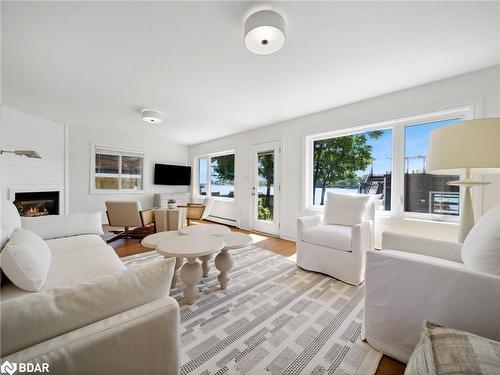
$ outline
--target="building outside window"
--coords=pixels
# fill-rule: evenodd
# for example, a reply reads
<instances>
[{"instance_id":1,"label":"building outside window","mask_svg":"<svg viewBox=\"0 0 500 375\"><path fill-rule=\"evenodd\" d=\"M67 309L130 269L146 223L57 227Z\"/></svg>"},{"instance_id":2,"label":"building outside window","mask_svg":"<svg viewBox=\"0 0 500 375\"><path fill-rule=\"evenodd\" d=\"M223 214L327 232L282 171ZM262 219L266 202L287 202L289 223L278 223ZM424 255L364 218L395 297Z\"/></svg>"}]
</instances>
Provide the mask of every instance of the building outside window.
<instances>
[{"instance_id":1,"label":"building outside window","mask_svg":"<svg viewBox=\"0 0 500 375\"><path fill-rule=\"evenodd\" d=\"M135 151L97 146L93 146L93 164L91 180L92 182L91 191L96 192L139 191L143 191L144 175L144 153Z\"/></svg>"},{"instance_id":2,"label":"building outside window","mask_svg":"<svg viewBox=\"0 0 500 375\"><path fill-rule=\"evenodd\" d=\"M460 118L453 118L451 119L414 125L405 127L405 163L404 186L404 208L405 212L411 212L457 216L459 215L459 209L460 195L458 186L450 186L446 184L451 181L458 180L460 176L429 174L426 169L429 135L432 130L444 126L460 122Z\"/></svg>"},{"instance_id":3,"label":"building outside window","mask_svg":"<svg viewBox=\"0 0 500 375\"><path fill-rule=\"evenodd\" d=\"M235 153L226 153L222 154L217 154L197 157L198 175L196 190L199 196L207 196L225 198L234 198L235 187L234 186L235 162Z\"/></svg>"}]
</instances>

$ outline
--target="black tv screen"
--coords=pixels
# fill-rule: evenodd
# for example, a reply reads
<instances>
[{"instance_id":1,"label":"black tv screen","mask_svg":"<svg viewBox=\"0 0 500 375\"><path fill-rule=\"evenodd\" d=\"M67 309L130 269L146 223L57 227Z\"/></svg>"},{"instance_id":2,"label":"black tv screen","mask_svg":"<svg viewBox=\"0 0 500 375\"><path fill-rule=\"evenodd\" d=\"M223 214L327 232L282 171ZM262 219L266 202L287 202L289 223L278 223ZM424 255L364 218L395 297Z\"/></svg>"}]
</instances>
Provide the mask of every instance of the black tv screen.
<instances>
[{"instance_id":1,"label":"black tv screen","mask_svg":"<svg viewBox=\"0 0 500 375\"><path fill-rule=\"evenodd\" d=\"M159 185L191 185L191 167L185 166L172 165L160 164L155 164L154 179L154 184Z\"/></svg>"}]
</instances>

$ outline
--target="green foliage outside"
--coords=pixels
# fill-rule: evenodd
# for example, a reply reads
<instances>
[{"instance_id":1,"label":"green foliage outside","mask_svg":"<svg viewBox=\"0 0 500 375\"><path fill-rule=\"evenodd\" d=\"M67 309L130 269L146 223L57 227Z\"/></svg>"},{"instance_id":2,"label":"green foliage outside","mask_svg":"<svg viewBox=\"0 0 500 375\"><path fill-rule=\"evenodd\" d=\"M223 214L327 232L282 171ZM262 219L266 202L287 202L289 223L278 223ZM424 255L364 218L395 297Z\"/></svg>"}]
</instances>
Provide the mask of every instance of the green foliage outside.
<instances>
[{"instance_id":1,"label":"green foliage outside","mask_svg":"<svg viewBox=\"0 0 500 375\"><path fill-rule=\"evenodd\" d=\"M314 141L313 201L314 204L317 204L316 190L317 186L321 188L320 204L323 205L327 187L336 186L348 186L353 183L360 183L360 178L356 174L357 171L365 170L374 160L372 156L372 146L367 143L368 137L372 139L378 139L383 133L383 131L374 131L366 133Z\"/></svg>"},{"instance_id":2,"label":"green foliage outside","mask_svg":"<svg viewBox=\"0 0 500 375\"><path fill-rule=\"evenodd\" d=\"M213 156L211 160L212 172L212 177L216 177L221 184L233 185L234 181L234 154L225 155L214 157Z\"/></svg>"},{"instance_id":3,"label":"green foliage outside","mask_svg":"<svg viewBox=\"0 0 500 375\"><path fill-rule=\"evenodd\" d=\"M273 219L273 214L271 210L263 204L263 198L259 196L258 201L258 210L257 217L258 215L258 220L268 221L272 221Z\"/></svg>"}]
</instances>

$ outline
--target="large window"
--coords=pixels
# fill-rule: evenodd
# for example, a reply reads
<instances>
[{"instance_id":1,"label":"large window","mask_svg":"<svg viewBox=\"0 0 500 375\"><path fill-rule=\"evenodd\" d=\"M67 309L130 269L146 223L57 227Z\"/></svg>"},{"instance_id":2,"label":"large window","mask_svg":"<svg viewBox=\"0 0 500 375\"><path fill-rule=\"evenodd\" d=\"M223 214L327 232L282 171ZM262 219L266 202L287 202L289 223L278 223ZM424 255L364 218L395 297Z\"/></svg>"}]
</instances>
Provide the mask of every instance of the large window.
<instances>
[{"instance_id":1,"label":"large window","mask_svg":"<svg viewBox=\"0 0 500 375\"><path fill-rule=\"evenodd\" d=\"M197 158L198 176L198 185L196 190L199 196L208 196L226 198L234 198L235 153L225 153L223 154L218 154L203 156Z\"/></svg>"},{"instance_id":2,"label":"large window","mask_svg":"<svg viewBox=\"0 0 500 375\"><path fill-rule=\"evenodd\" d=\"M346 194L371 194L380 209L391 210L391 181L392 159L392 129L381 129L362 133L316 140L313 144L313 205L324 205L326 198L326 192L336 192Z\"/></svg>"},{"instance_id":3,"label":"large window","mask_svg":"<svg viewBox=\"0 0 500 375\"><path fill-rule=\"evenodd\" d=\"M143 173L143 166L144 154L140 152L117 149L98 146L93 146L93 157L92 180L91 190L96 192L131 191L142 191L144 178Z\"/></svg>"},{"instance_id":4,"label":"large window","mask_svg":"<svg viewBox=\"0 0 500 375\"><path fill-rule=\"evenodd\" d=\"M348 194L370 194L380 210L390 211L393 215L438 220L455 220L460 212L460 193L458 187L447 185L450 181L459 179L459 176L430 174L426 167L429 137L432 130L442 126L448 126L471 118L472 108L460 108L455 110L374 124L348 130L344 129L316 136L308 136L306 146L306 207L317 207L325 204L327 191Z\"/></svg>"},{"instance_id":5,"label":"large window","mask_svg":"<svg viewBox=\"0 0 500 375\"><path fill-rule=\"evenodd\" d=\"M458 186L451 186L447 185L448 182L459 179L459 176L429 174L426 168L429 135L432 130L442 126L450 125L459 122L461 118L454 118L445 120L408 126L405 129L405 157L404 190L404 206L405 212L459 216L459 208L460 196Z\"/></svg>"}]
</instances>

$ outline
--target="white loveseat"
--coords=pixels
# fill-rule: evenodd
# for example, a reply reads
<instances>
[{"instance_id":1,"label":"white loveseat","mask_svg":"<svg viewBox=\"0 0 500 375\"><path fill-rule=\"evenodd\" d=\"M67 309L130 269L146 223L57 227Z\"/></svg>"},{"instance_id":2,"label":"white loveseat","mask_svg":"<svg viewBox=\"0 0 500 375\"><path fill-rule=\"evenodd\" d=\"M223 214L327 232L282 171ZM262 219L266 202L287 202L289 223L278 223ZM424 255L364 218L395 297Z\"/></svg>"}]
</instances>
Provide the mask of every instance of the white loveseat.
<instances>
[{"instance_id":1,"label":"white loveseat","mask_svg":"<svg viewBox=\"0 0 500 375\"><path fill-rule=\"evenodd\" d=\"M1 361L17 362L48 363L52 374L177 374L179 369L178 333L179 325L179 308L177 302L168 295L175 262L169 259L150 263L127 270L111 247L100 238L101 227L100 214L88 214L31 218L23 218L22 227L36 233L47 242L52 258L47 278L41 290L37 292L30 292L18 288L3 276L1 288ZM22 223L13 203L2 201L2 249L15 227Z\"/></svg>"},{"instance_id":2,"label":"white loveseat","mask_svg":"<svg viewBox=\"0 0 500 375\"><path fill-rule=\"evenodd\" d=\"M418 341L422 323L427 320L449 327L469 332L498 341L500 341L500 276L471 269L465 266L462 260L462 244L393 233L384 232L382 238L382 251L368 251L365 287L365 335L368 343L376 349L403 362L407 362Z\"/></svg>"}]
</instances>

